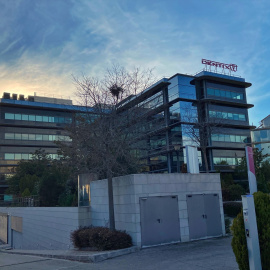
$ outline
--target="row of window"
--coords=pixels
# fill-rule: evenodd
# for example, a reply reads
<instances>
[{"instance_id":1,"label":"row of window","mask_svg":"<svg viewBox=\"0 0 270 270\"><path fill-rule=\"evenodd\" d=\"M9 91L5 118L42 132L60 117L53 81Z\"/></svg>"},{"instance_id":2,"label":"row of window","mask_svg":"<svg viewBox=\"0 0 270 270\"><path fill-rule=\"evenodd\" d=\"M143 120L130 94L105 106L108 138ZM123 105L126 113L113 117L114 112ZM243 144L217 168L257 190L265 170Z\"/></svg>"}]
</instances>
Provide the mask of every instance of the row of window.
<instances>
[{"instance_id":1,"label":"row of window","mask_svg":"<svg viewBox=\"0 0 270 270\"><path fill-rule=\"evenodd\" d=\"M248 137L246 136L235 135L223 134L212 134L211 137L212 141L227 142L247 143L248 141Z\"/></svg>"},{"instance_id":2,"label":"row of window","mask_svg":"<svg viewBox=\"0 0 270 270\"><path fill-rule=\"evenodd\" d=\"M71 117L66 117L50 116L32 115L25 114L21 114L5 113L5 119L11 120L30 121L40 122L55 123L71 123L72 119Z\"/></svg>"},{"instance_id":3,"label":"row of window","mask_svg":"<svg viewBox=\"0 0 270 270\"><path fill-rule=\"evenodd\" d=\"M33 158L33 154L25 153L5 153L4 155L4 159L7 160L31 160ZM59 159L59 155L55 154L48 154L49 157L53 159Z\"/></svg>"},{"instance_id":4,"label":"row of window","mask_svg":"<svg viewBox=\"0 0 270 270\"><path fill-rule=\"evenodd\" d=\"M245 114L241 114L225 112L217 111L209 111L209 117L214 118L218 118L232 120L242 121L246 121L246 117Z\"/></svg>"},{"instance_id":5,"label":"row of window","mask_svg":"<svg viewBox=\"0 0 270 270\"><path fill-rule=\"evenodd\" d=\"M214 164L217 165L235 165L239 164L239 163L241 160L241 158L224 157L214 157L213 160Z\"/></svg>"},{"instance_id":6,"label":"row of window","mask_svg":"<svg viewBox=\"0 0 270 270\"><path fill-rule=\"evenodd\" d=\"M220 97L228 98L230 99L234 99L243 100L244 99L244 95L242 93L238 93L230 91L210 88L207 88L207 95L212 95Z\"/></svg>"},{"instance_id":7,"label":"row of window","mask_svg":"<svg viewBox=\"0 0 270 270\"><path fill-rule=\"evenodd\" d=\"M61 135L56 135L38 134L30 134L12 133L5 133L5 139L8 140L28 140L47 141L71 141L70 137L69 136Z\"/></svg>"}]
</instances>

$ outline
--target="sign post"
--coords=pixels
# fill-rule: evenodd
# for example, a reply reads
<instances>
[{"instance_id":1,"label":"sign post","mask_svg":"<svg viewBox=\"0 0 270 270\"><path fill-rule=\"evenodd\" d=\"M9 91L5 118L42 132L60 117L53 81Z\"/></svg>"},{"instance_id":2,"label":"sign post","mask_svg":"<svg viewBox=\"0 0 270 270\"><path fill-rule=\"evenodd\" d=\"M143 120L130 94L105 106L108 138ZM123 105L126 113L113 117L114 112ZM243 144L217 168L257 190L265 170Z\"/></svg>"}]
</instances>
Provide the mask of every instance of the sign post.
<instances>
[{"instance_id":1,"label":"sign post","mask_svg":"<svg viewBox=\"0 0 270 270\"><path fill-rule=\"evenodd\" d=\"M250 195L243 195L242 198L243 210L243 214L247 244L249 259L249 264L250 270L262 270L260 254L259 240L257 226L256 216L253 193L257 191L257 186L255 172L254 162L253 155L253 151L252 147L245 146L246 153L246 157L248 170L248 176L250 192Z\"/></svg>"}]
</instances>

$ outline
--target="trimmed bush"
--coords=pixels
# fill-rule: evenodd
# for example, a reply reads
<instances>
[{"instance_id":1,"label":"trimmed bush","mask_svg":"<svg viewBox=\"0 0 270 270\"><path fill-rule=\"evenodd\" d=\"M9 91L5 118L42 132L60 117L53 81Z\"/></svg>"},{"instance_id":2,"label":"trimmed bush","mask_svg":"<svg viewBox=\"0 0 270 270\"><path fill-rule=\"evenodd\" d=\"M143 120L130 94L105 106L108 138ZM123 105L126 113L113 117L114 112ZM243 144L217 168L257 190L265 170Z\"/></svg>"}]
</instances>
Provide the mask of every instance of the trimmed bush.
<instances>
[{"instance_id":1,"label":"trimmed bush","mask_svg":"<svg viewBox=\"0 0 270 270\"><path fill-rule=\"evenodd\" d=\"M260 249L261 255L262 269L270 269L270 216L270 195L260 192L256 192L254 196L255 207L257 219L257 224L259 237ZM233 250L240 270L249 270L249 266L247 246L246 241L244 224L243 215L243 210L234 220L231 229L233 234L232 245Z\"/></svg>"},{"instance_id":2,"label":"trimmed bush","mask_svg":"<svg viewBox=\"0 0 270 270\"><path fill-rule=\"evenodd\" d=\"M104 227L84 227L86 228L81 228L72 232L71 235L71 239L75 247L80 248L84 248L88 247L93 248L100 250L110 250L127 248L132 246L132 240L130 236L126 232L122 231L112 231L108 228Z\"/></svg>"},{"instance_id":3,"label":"trimmed bush","mask_svg":"<svg viewBox=\"0 0 270 270\"><path fill-rule=\"evenodd\" d=\"M230 217L234 217L233 218L237 216L241 211L242 207L242 202L226 202L224 203L223 204L224 214L225 214Z\"/></svg>"}]
</instances>

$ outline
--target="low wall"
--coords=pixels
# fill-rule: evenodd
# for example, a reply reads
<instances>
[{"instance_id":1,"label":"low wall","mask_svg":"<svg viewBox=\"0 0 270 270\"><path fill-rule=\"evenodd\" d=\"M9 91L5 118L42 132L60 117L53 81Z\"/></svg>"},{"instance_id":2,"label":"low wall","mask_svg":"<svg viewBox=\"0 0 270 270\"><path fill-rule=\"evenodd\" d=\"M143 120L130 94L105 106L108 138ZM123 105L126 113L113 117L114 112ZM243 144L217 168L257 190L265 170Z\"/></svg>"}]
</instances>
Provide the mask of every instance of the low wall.
<instances>
[{"instance_id":1,"label":"low wall","mask_svg":"<svg viewBox=\"0 0 270 270\"><path fill-rule=\"evenodd\" d=\"M7 243L8 239L8 217L6 213L1 213L0 211L0 240L5 243Z\"/></svg>"},{"instance_id":2,"label":"low wall","mask_svg":"<svg viewBox=\"0 0 270 270\"><path fill-rule=\"evenodd\" d=\"M0 213L6 213L9 217L9 244L11 244L13 248L20 249L68 249L73 248L70 238L70 232L81 226L87 226L91 225L89 207L84 207L80 208L74 207L0 207Z\"/></svg>"},{"instance_id":3,"label":"low wall","mask_svg":"<svg viewBox=\"0 0 270 270\"><path fill-rule=\"evenodd\" d=\"M187 200L186 196L189 194L208 194L217 193L219 196L219 201L222 227L223 235L225 235L225 229L220 178L220 174L185 174L142 174L130 175L114 178L113 182L115 221L116 229L125 230L130 234L135 245L141 246L141 227L140 212L139 197L164 196L176 195L178 198L181 242L190 241L189 232L188 216L187 205ZM93 226L108 226L109 222L107 188L107 180L92 181L90 185L91 209L91 218Z\"/></svg>"}]
</instances>

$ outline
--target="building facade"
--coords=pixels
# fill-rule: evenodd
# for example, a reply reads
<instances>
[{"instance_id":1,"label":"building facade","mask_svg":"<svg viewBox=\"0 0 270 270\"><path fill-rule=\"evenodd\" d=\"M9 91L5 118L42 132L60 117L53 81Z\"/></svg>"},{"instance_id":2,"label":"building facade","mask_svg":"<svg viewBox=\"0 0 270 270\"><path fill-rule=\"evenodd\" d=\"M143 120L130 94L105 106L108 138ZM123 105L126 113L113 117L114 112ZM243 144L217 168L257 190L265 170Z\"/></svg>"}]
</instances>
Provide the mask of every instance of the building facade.
<instances>
[{"instance_id":1,"label":"building facade","mask_svg":"<svg viewBox=\"0 0 270 270\"><path fill-rule=\"evenodd\" d=\"M270 115L268 115L268 116L261 120L260 126L252 131L251 133L252 141L252 145L253 147L258 149L261 150L263 155L267 155L270 156ZM268 157L267 157L268 159L270 158Z\"/></svg>"},{"instance_id":2,"label":"building facade","mask_svg":"<svg viewBox=\"0 0 270 270\"><path fill-rule=\"evenodd\" d=\"M57 152L58 148L54 141L71 141L65 129L66 125L72 122L74 112L86 111L81 107L72 105L72 100L50 98L35 96L29 96L26 98L22 95L19 96L15 94L4 93L2 99L0 99L0 123L1 127L0 132L0 192L2 198L6 188L8 187L6 181L9 176L14 173L14 169L20 160L28 160L32 158L32 154L37 150L43 149L54 159L58 157Z\"/></svg>"},{"instance_id":3,"label":"building facade","mask_svg":"<svg viewBox=\"0 0 270 270\"><path fill-rule=\"evenodd\" d=\"M210 171L222 171L233 172L238 160L245 155L244 148L246 145L251 143L250 134L250 129L252 128L249 124L248 111L253 105L247 103L246 94L246 88L252 86L242 78L205 71L193 76L181 74L176 74L168 79L164 78L138 95L134 96L119 104L118 111L126 111L141 108L148 113L147 122L144 126L146 133L143 139L137 141L134 146L140 157L143 165L143 171L153 173L170 173L184 171L183 165L186 161L184 146L189 145L197 145L201 171L205 171L205 163L202 157L201 149L202 135L199 127L198 122L210 123L211 131L207 138L203 138L206 148L206 154ZM197 134L199 138L194 140L191 135L190 128L198 126Z\"/></svg>"}]
</instances>

